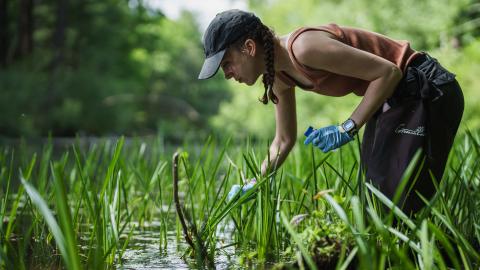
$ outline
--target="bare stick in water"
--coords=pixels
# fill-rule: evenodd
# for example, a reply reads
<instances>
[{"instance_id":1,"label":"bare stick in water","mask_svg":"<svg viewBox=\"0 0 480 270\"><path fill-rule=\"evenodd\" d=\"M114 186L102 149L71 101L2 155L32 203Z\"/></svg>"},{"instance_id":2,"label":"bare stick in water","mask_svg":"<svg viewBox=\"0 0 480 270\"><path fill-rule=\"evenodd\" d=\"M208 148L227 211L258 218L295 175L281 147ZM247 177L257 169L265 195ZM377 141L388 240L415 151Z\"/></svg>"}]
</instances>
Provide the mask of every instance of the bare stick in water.
<instances>
[{"instance_id":1,"label":"bare stick in water","mask_svg":"<svg viewBox=\"0 0 480 270\"><path fill-rule=\"evenodd\" d=\"M178 159L179 153L175 152L173 156L173 192L176 210L177 213L181 224L182 226L185 239L194 251L195 247L193 242L189 234L188 233L188 229L185 220L183 212L179 201L178 190Z\"/></svg>"}]
</instances>

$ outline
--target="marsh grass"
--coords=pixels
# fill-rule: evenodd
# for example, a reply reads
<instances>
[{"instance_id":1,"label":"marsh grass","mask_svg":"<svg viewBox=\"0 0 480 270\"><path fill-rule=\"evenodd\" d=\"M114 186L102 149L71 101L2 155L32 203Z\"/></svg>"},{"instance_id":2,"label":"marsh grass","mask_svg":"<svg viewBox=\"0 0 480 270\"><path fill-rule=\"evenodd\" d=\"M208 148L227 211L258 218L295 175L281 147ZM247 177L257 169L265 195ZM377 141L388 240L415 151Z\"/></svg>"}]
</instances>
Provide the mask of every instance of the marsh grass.
<instances>
[{"instance_id":1,"label":"marsh grass","mask_svg":"<svg viewBox=\"0 0 480 270\"><path fill-rule=\"evenodd\" d=\"M177 241L184 242L184 234L191 237L193 245L178 252L194 268L213 268L219 255L232 246L236 248L238 260L255 267L281 261L297 267L346 269L350 268L371 269L397 268L408 269L479 269L480 217L479 134L468 131L455 142L443 179L431 179L437 193L433 198L425 198L425 208L412 217L396 206L400 201L400 192L391 200L365 180L359 164L359 140L327 155L310 147L297 145L282 168L264 176L260 176L260 166L269 143L235 143L210 137L198 147L186 142L178 152L178 202L185 215L186 231L182 231L179 219L174 217L174 204L171 157L175 149L168 150L161 139L146 140L134 139L105 140L85 146L77 141L68 149L57 153L49 142L37 154L28 152L24 146L20 149L4 147L0 151L0 268L28 269L33 266L102 269L117 268L135 232L154 221L160 221L158 251L167 250L167 232L177 231ZM242 184L254 176L257 180L255 187L227 202L226 196L232 184ZM404 176L406 180L415 176L415 168L423 162L419 152ZM404 180L399 191L412 192L411 183Z\"/></svg>"},{"instance_id":2,"label":"marsh grass","mask_svg":"<svg viewBox=\"0 0 480 270\"><path fill-rule=\"evenodd\" d=\"M159 192L161 180L166 174L167 161L160 159L153 160L146 156L145 146L141 143L139 148L131 141L130 156L122 155L125 140L122 138L113 144L109 141L91 145L88 149L82 149L76 144L56 158L52 157L52 144L48 145L44 148L39 162L35 153L27 164L25 156L16 157L14 150L4 150L1 156L1 186L2 202L0 215L2 221L0 229L1 237L0 267L28 269L34 267L54 267L60 263L59 259L63 256L63 265L69 269L100 269L111 268L120 263L136 225L141 227L159 214L160 220L165 220L172 203ZM161 226L161 247L167 246L165 225ZM12 179L17 175L22 180L20 185L18 180ZM21 172L16 175L15 169Z\"/></svg>"},{"instance_id":3,"label":"marsh grass","mask_svg":"<svg viewBox=\"0 0 480 270\"><path fill-rule=\"evenodd\" d=\"M229 202L216 200L217 212L207 217L206 223L217 225L219 220L230 219L234 226L233 236L236 244L244 250L254 250L257 263L280 258L280 253L292 245L298 248L302 262L296 254L290 258L299 265L312 265L311 251L316 243L309 243L299 236L309 225L298 226L295 230L287 221L291 217L306 214L313 218L312 213L318 211L325 213L323 218L330 221L339 219L348 230L341 233L352 235L353 242L343 241L334 253L339 254L335 266L340 269L346 269L353 263L361 269L379 269L400 267L408 269L446 269L450 268L475 269L480 265L478 246L479 241L479 172L474 160L478 159L478 136L468 132L455 146L443 180L440 182L432 176L432 181L438 194L430 199L424 199L425 209L414 215L405 214L400 208L402 192L416 192L411 188L417 179L417 171L424 165L420 150L415 156L405 173L399 189L391 200L363 178L363 173L359 167L358 143L337 152L324 155L311 149L297 148L293 156L281 170L264 177L258 175L261 156L254 149L244 149L242 157L233 162L230 157L229 177L241 185L245 176L256 177L259 181L255 188ZM333 188L332 194L322 192ZM318 238L324 237L320 231ZM222 181L221 186L226 186Z\"/></svg>"}]
</instances>

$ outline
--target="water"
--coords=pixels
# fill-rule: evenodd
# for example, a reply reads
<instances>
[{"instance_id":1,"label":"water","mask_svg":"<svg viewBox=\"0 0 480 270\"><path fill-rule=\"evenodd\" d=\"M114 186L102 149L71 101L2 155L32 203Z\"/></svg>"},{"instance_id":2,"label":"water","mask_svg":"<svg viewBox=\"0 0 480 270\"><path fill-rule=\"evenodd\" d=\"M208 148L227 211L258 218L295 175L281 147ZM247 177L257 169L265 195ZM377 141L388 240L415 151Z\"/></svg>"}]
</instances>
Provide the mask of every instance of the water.
<instances>
[{"instance_id":1,"label":"water","mask_svg":"<svg viewBox=\"0 0 480 270\"><path fill-rule=\"evenodd\" d=\"M194 259L190 258L182 258L183 253L188 248L182 234L178 241L174 223L176 214L169 206L163 206L157 214L169 212L168 216L169 222L167 236L168 244L165 249L160 249L161 224L158 220L146 223L141 227L134 223L128 225L135 225L135 229L123 254L121 260L115 263L116 269L196 269ZM238 262L238 255L242 253L233 246L223 247L232 244L231 233L233 229L233 224L221 224L216 235L218 239L217 248L223 248L216 251L215 264L216 269L242 268ZM96 139L87 138L83 139L68 139L62 140L52 139L52 155L51 160L59 159L66 151L71 151L72 143L76 142L85 154L94 144L101 144L107 141L113 145L116 139ZM20 140L5 140L0 137L0 147L6 147L10 149L19 149L17 156L30 158L34 152L42 154L48 141L24 142ZM88 228L80 230L81 235L79 243L82 254L87 254L90 247L90 234L93 224L79 224ZM62 265L60 253L55 255L47 263L45 267L39 268L50 269L52 265ZM175 146L162 144L156 148L163 155L174 151ZM22 166L25 159L17 158L8 167L16 168ZM20 181L12 181L10 189L14 190L18 189ZM25 199L21 199L19 206L19 213L23 213ZM12 179L19 179L19 170L13 170ZM127 139L125 145L135 145L135 140ZM193 145L194 152L200 152L201 145ZM120 237L122 242L129 236L124 234ZM125 233L129 233L131 227L127 225ZM146 143L139 146L144 152ZM8 216L0 222L8 223ZM72 209L76 208L76 204L71 202ZM10 201L13 201L16 195L12 194ZM116 247L121 249L121 243ZM18 213L16 219L20 219Z\"/></svg>"},{"instance_id":2,"label":"water","mask_svg":"<svg viewBox=\"0 0 480 270\"><path fill-rule=\"evenodd\" d=\"M153 222L149 224L146 224L142 230L134 231L126 250L122 257L122 265L117 269L133 269L137 270L166 269L189 269L196 268L193 259L187 258L188 263L181 257L188 246L181 235L180 242L177 242L176 231L167 231L167 238L168 244L166 249L160 249L160 222ZM231 268L236 262L235 247L227 247L217 252L215 260L215 265L216 269L224 269ZM230 243L230 234L226 232L219 232L218 236L219 238L217 248Z\"/></svg>"},{"instance_id":3,"label":"water","mask_svg":"<svg viewBox=\"0 0 480 270\"><path fill-rule=\"evenodd\" d=\"M189 267L181 257L181 250L183 250L187 247L183 244L180 244L180 250L178 250L179 246L177 244L175 232L168 232L167 236L168 240L168 244L166 250L160 250L159 246L160 242L160 235L159 230L155 231L146 230L141 232L135 232L122 258L123 266L119 267L121 269L135 269L139 270L144 269L189 269Z\"/></svg>"}]
</instances>

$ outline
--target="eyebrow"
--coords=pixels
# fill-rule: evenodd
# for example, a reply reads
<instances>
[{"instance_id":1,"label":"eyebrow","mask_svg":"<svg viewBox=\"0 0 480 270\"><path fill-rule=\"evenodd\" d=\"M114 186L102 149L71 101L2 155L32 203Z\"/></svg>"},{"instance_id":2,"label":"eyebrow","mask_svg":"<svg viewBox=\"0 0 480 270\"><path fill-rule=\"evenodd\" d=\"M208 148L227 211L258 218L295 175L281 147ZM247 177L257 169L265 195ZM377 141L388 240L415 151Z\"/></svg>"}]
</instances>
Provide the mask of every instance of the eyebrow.
<instances>
[{"instance_id":1,"label":"eyebrow","mask_svg":"<svg viewBox=\"0 0 480 270\"><path fill-rule=\"evenodd\" d=\"M226 59L230 54L228 50L227 50L224 55L223 58L220 63L221 67L225 62L226 61L228 61Z\"/></svg>"},{"instance_id":2,"label":"eyebrow","mask_svg":"<svg viewBox=\"0 0 480 270\"><path fill-rule=\"evenodd\" d=\"M220 62L220 67L223 67L226 63L227 62L230 60L221 59L223 60Z\"/></svg>"}]
</instances>

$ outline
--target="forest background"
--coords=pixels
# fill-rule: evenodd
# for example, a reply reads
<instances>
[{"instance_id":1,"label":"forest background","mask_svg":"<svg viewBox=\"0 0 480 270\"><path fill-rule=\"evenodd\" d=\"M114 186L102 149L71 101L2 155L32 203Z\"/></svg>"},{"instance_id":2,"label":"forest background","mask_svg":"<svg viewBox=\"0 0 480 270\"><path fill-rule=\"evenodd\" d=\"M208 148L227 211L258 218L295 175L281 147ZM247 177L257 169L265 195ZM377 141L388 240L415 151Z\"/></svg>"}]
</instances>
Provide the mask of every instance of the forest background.
<instances>
[{"instance_id":1,"label":"forest background","mask_svg":"<svg viewBox=\"0 0 480 270\"><path fill-rule=\"evenodd\" d=\"M20 138L94 136L141 136L160 135L170 141L179 141L186 137L201 138L211 133L241 139L247 136L262 139L271 138L274 134L274 108L272 104L266 106L257 101L264 91L260 79L253 88L225 80L221 71L212 80L198 81L197 76L203 62L202 31L197 14L185 11L176 19L167 18L160 8L153 8L148 1L132 0L75 1L61 0L0 0L0 138ZM284 35L304 25L319 25L332 22L342 25L364 28L402 40L409 40L414 49L428 52L455 74L463 88L466 104L461 130L480 128L480 92L477 88L480 82L480 1L476 0L334 0L270 1L250 0L245 2L248 10L254 12L279 35ZM360 99L352 94L340 99L312 94L297 88L297 115L300 134L309 124L316 127L340 122L348 117Z\"/></svg>"}]
</instances>

